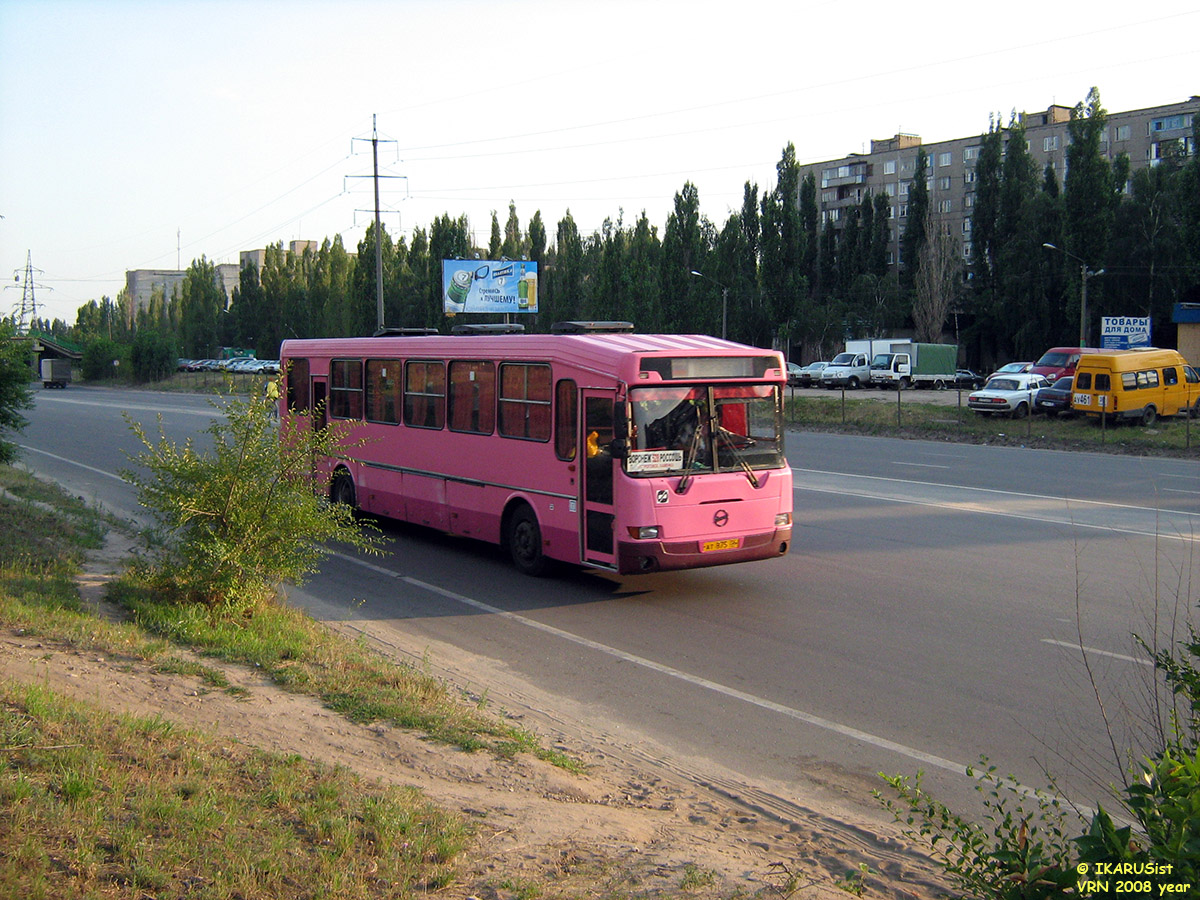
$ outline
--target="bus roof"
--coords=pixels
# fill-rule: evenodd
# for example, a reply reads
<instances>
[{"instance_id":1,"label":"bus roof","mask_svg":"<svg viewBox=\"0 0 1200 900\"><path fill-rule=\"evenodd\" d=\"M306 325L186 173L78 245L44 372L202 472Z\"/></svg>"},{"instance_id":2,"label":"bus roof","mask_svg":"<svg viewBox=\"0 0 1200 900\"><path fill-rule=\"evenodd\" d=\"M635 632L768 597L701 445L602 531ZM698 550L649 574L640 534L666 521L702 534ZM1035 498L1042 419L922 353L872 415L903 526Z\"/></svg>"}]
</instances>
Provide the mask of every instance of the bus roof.
<instances>
[{"instance_id":1,"label":"bus roof","mask_svg":"<svg viewBox=\"0 0 1200 900\"><path fill-rule=\"evenodd\" d=\"M378 337L292 339L284 341L280 356L287 358L299 356L385 358L479 358L558 361L617 376L629 382L638 378L638 360L648 357L687 357L774 358L765 368L778 370L778 379L783 380L782 356L777 352L705 335L613 333L577 334L386 335ZM768 373L767 377L774 381L776 373Z\"/></svg>"}]
</instances>

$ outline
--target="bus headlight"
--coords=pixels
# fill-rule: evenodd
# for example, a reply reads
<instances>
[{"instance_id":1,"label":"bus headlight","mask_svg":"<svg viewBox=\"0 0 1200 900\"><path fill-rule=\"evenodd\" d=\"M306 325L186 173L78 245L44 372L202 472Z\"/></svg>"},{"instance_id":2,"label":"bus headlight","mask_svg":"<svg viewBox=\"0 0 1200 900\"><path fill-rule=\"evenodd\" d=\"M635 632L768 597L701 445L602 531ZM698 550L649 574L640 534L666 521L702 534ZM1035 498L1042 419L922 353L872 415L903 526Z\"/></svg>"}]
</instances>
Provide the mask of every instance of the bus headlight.
<instances>
[{"instance_id":1,"label":"bus headlight","mask_svg":"<svg viewBox=\"0 0 1200 900\"><path fill-rule=\"evenodd\" d=\"M791 513L780 513L775 516L775 525L777 528L790 526L792 522Z\"/></svg>"},{"instance_id":2,"label":"bus headlight","mask_svg":"<svg viewBox=\"0 0 1200 900\"><path fill-rule=\"evenodd\" d=\"M661 535L661 531L660 526L628 526L628 531L633 539L658 539Z\"/></svg>"}]
</instances>

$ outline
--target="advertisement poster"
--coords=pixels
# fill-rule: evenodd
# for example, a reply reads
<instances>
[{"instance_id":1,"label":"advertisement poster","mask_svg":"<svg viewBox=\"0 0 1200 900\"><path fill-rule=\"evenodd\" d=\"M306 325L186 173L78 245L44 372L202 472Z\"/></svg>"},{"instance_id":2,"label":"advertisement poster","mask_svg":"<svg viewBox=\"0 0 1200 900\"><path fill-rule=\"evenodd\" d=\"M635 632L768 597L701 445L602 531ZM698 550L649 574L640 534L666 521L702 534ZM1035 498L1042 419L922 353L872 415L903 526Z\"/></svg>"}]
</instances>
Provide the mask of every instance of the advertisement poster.
<instances>
[{"instance_id":1,"label":"advertisement poster","mask_svg":"<svg viewBox=\"0 0 1200 900\"><path fill-rule=\"evenodd\" d=\"M1107 350L1122 350L1150 346L1150 317L1102 317L1101 348Z\"/></svg>"},{"instance_id":2,"label":"advertisement poster","mask_svg":"<svg viewBox=\"0 0 1200 900\"><path fill-rule=\"evenodd\" d=\"M443 260L443 311L448 315L463 313L536 313L538 309L538 269L536 261L519 261Z\"/></svg>"}]
</instances>

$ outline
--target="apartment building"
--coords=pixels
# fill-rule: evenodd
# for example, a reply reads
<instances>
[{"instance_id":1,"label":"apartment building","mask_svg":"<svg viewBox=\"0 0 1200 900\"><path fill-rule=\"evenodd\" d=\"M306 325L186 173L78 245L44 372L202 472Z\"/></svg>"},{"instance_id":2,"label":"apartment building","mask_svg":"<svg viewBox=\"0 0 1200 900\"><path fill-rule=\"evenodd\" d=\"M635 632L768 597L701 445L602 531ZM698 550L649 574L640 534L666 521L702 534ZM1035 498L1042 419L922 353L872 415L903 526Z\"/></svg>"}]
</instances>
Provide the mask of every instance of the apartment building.
<instances>
[{"instance_id":1,"label":"apartment building","mask_svg":"<svg viewBox=\"0 0 1200 900\"><path fill-rule=\"evenodd\" d=\"M870 152L853 154L841 159L801 165L801 179L812 173L817 185L817 199L823 222L840 223L867 193L885 193L890 198L892 223L888 265L900 262L900 241L908 217L908 196L914 178L919 147L924 147L928 160L926 173L930 202L953 234L961 236L963 260L971 260L971 216L975 197L976 171L981 145L980 134L925 145L917 134L899 134L884 140L872 140ZM1131 172L1154 165L1176 147L1195 154L1192 125L1200 107L1200 95L1183 102L1124 112L1109 113L1102 139L1110 160L1123 152L1130 158ZM1057 175L1060 185L1065 181L1070 107L1054 105L1043 112L1021 114L1030 153L1040 173L1049 165Z\"/></svg>"}]
</instances>

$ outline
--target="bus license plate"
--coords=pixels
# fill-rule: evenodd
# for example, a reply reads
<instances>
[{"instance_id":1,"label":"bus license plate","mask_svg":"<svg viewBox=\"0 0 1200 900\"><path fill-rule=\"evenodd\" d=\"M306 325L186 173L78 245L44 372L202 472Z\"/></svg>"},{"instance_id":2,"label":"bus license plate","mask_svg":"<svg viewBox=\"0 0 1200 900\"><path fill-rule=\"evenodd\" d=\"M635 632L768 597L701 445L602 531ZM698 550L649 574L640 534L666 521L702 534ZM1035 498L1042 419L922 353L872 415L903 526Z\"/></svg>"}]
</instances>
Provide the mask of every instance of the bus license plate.
<instances>
[{"instance_id":1,"label":"bus license plate","mask_svg":"<svg viewBox=\"0 0 1200 900\"><path fill-rule=\"evenodd\" d=\"M740 542L738 538L715 541L709 541L701 544L701 552L709 552L727 550L738 549Z\"/></svg>"}]
</instances>

